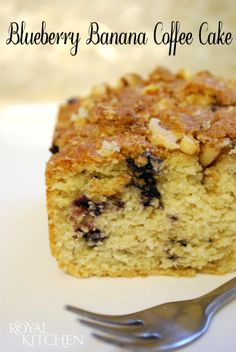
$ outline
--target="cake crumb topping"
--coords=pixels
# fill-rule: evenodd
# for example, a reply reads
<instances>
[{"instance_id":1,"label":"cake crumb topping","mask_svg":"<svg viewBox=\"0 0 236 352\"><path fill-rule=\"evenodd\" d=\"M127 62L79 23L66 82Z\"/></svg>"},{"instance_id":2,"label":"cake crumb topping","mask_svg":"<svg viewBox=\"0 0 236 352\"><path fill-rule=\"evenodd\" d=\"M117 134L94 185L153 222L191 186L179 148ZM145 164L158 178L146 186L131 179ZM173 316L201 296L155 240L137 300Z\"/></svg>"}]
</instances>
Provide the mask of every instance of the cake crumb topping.
<instances>
[{"instance_id":1,"label":"cake crumb topping","mask_svg":"<svg viewBox=\"0 0 236 352\"><path fill-rule=\"evenodd\" d=\"M176 74L162 68L157 68L145 79L137 75L127 75L121 78L118 84L113 87L106 84L92 90L91 94L83 98L78 99L61 107L53 143L58 146L59 153L55 157L65 158L65 154L71 158L75 158L80 163L84 160L91 160L95 157L104 156L112 161L124 159L131 155L135 158L146 150L150 150L155 156L162 156L175 151L179 151L188 155L196 155L199 161L204 167L211 164L221 153L234 153L234 148L231 143L236 139L236 82L219 78L207 71L202 71L192 75L183 71ZM226 147L225 139L230 141Z\"/></svg>"}]
</instances>

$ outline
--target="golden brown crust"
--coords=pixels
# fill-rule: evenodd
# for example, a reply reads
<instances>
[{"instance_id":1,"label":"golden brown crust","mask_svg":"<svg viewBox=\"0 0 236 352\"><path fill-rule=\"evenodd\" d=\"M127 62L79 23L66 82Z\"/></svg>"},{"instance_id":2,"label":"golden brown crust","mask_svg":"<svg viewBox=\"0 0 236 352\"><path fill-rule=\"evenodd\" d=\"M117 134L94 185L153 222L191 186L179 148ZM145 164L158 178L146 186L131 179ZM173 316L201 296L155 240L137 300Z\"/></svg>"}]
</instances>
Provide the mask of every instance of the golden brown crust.
<instances>
[{"instance_id":1,"label":"golden brown crust","mask_svg":"<svg viewBox=\"0 0 236 352\"><path fill-rule=\"evenodd\" d=\"M149 124L151 118L159 122L161 128L175 134L178 144L184 135L191 136L201 146L196 149L199 153L203 145L217 146L218 150L215 155L235 147L236 131L236 84L232 81L225 81L214 76L205 70L190 77L184 72L174 74L164 68L158 68L145 80L136 75L129 75L121 79L115 88L105 85L93 90L91 95L82 99L78 99L61 106L58 119L53 143L59 147L59 154L51 159L51 163L55 163L57 160L72 159L78 163L89 163L90 159L101 163L105 155L99 155L98 151L102 146L103 141L114 142L120 147L118 151L106 155L107 159L121 158L126 155L137 155L143 150L151 150L155 154L162 154L170 151L158 140L156 144L153 139Z\"/></svg>"},{"instance_id":2,"label":"golden brown crust","mask_svg":"<svg viewBox=\"0 0 236 352\"><path fill-rule=\"evenodd\" d=\"M88 268L84 268L81 266L66 263L62 262L58 262L59 266L68 273L76 277L84 278L96 276L105 277L133 277L138 276L143 277L155 275L164 275L182 277L180 276L188 277L192 277L200 273L210 274L215 275L222 275L227 273L228 271L222 267L222 263L217 264L207 267L206 267L201 270L190 268L181 267L168 269L156 268L148 272L140 269L134 270L130 270L126 269L122 271L118 269L112 272L105 271L103 272L99 271L99 275L96 271L92 272Z\"/></svg>"}]
</instances>

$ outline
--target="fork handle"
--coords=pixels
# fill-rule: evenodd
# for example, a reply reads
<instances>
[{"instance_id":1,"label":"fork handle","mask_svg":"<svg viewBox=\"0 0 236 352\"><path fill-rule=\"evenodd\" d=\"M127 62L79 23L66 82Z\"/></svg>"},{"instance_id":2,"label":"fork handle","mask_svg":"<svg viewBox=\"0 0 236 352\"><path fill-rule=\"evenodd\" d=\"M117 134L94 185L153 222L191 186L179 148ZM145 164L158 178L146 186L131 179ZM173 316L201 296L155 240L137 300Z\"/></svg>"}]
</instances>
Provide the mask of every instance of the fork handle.
<instances>
[{"instance_id":1,"label":"fork handle","mask_svg":"<svg viewBox=\"0 0 236 352\"><path fill-rule=\"evenodd\" d=\"M201 298L202 302L205 307L205 310L207 315L211 315L213 314L231 300L236 297L236 277L235 277L219 287L205 295L204 294Z\"/></svg>"}]
</instances>

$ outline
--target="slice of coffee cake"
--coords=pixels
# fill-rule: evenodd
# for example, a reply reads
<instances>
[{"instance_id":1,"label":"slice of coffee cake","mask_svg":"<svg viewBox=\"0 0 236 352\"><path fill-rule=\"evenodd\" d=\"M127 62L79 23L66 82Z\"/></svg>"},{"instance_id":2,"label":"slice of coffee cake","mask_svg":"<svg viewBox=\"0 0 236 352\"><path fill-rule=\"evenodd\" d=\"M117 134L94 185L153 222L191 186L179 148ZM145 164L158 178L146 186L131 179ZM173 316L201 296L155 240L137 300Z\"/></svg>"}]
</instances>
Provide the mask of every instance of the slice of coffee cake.
<instances>
[{"instance_id":1,"label":"slice of coffee cake","mask_svg":"<svg viewBox=\"0 0 236 352\"><path fill-rule=\"evenodd\" d=\"M220 274L236 270L236 83L220 79L205 71L191 76L183 72L175 74L159 67L146 80L134 74L122 77L115 88L105 85L95 88L88 97L71 99L60 110L51 150L53 154L47 165L46 175L50 241L52 253L57 259L61 267L73 275L82 277L95 276L128 276L161 274L190 275L200 272Z\"/></svg>"}]
</instances>

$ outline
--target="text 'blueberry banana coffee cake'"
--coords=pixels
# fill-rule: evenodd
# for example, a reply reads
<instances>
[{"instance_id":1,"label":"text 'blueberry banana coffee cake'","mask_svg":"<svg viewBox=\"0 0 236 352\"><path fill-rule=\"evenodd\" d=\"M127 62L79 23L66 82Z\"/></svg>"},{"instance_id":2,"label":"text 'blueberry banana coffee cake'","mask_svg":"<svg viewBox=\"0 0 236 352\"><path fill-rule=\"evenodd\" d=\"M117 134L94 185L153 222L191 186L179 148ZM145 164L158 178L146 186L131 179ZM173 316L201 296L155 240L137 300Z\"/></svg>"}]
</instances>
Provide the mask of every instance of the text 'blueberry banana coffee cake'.
<instances>
[{"instance_id":1,"label":"text 'blueberry banana coffee cake'","mask_svg":"<svg viewBox=\"0 0 236 352\"><path fill-rule=\"evenodd\" d=\"M51 149L52 155L47 165L46 176L49 225L51 251L64 270L78 277L101 276L129 276L163 274L174 275L193 275L198 272L220 274L234 271L236 266L236 82L218 78L204 70L192 76L185 71L174 74L163 68L157 68L146 80L133 73L122 78L115 87L104 85L94 88L88 97L70 99L65 105L61 106Z\"/></svg>"}]
</instances>

